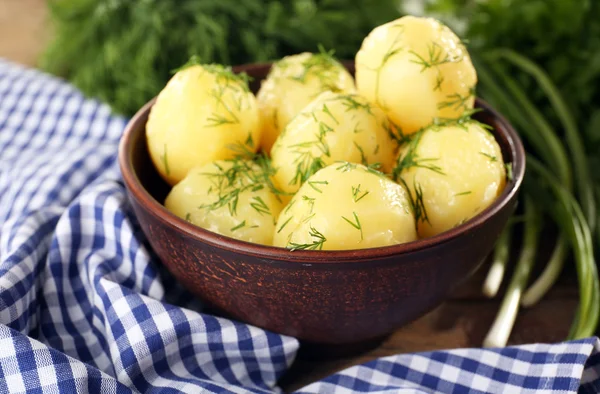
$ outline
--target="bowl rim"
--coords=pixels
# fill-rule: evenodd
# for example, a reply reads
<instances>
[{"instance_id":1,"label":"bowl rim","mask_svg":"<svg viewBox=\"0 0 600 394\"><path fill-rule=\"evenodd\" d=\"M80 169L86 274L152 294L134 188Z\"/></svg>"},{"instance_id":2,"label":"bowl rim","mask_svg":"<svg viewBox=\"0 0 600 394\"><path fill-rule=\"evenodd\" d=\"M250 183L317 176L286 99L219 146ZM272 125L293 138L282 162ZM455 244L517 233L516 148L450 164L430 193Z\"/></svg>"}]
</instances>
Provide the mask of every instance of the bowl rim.
<instances>
[{"instance_id":1,"label":"bowl rim","mask_svg":"<svg viewBox=\"0 0 600 394\"><path fill-rule=\"evenodd\" d=\"M118 161L125 184L130 196L134 198L156 218L177 232L181 232L204 243L239 254L257 257L263 260L318 263L340 263L361 260L376 260L396 255L407 254L438 246L475 230L500 212L518 193L524 178L526 163L525 151L521 139L510 123L485 101L477 97L476 106L488 111L502 127L497 131L506 139L512 162L513 177L506 185L503 191L491 205L464 223L444 232L434 236L405 243L380 247L350 250L303 250L291 251L284 248L247 242L212 232L192 224L173 214L154 198L142 185L133 167L132 153L133 149L132 137L135 131L146 126L140 124L146 122L151 108L156 101L156 96L142 107L127 123L119 144Z\"/></svg>"}]
</instances>

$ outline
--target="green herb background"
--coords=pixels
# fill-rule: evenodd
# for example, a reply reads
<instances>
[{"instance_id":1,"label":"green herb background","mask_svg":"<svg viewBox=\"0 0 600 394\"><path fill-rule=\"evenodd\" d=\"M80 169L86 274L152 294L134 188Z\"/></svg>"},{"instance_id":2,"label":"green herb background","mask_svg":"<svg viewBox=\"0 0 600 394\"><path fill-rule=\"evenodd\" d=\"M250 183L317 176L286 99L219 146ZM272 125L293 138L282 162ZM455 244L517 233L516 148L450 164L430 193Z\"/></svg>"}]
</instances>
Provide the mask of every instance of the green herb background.
<instances>
[{"instance_id":1,"label":"green herb background","mask_svg":"<svg viewBox=\"0 0 600 394\"><path fill-rule=\"evenodd\" d=\"M398 17L397 1L382 0L126 0L54 0L49 4L56 35L41 61L42 69L66 77L85 93L109 103L116 112L130 116L147 101L159 92L171 75L171 71L185 63L192 55L198 55L202 62L213 62L231 65L266 61L305 51L317 52L318 43L327 49L335 48L337 58L353 59L363 39L373 27Z\"/></svg>"}]
</instances>

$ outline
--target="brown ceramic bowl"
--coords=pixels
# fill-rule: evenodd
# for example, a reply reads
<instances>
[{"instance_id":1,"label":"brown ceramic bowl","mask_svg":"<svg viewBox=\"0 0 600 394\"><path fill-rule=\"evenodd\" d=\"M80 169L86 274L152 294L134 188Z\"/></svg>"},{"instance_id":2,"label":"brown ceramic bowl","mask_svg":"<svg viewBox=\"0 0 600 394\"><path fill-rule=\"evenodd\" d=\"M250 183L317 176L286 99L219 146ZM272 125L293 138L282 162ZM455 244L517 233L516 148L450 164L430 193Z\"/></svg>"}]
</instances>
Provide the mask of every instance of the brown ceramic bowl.
<instances>
[{"instance_id":1,"label":"brown ceramic bowl","mask_svg":"<svg viewBox=\"0 0 600 394\"><path fill-rule=\"evenodd\" d=\"M151 246L164 264L181 283L204 301L228 317L276 332L293 336L308 342L340 345L368 341L385 335L426 313L441 303L455 287L468 277L486 258L513 210L525 171L525 153L520 139L508 122L480 99L476 105L484 110L475 116L482 122L492 126L506 162L513 163L513 177L497 200L487 209L462 225L434 237L400 245L352 251L295 251L249 243L219 235L195 226L173 215L161 205L169 189L156 172L150 160L145 139L145 126L153 99L131 119L122 138L119 155L121 170L133 209ZM268 73L270 65L237 66L236 71L246 71L254 80L251 87L256 92L260 82ZM352 63L347 67L353 72Z\"/></svg>"}]
</instances>

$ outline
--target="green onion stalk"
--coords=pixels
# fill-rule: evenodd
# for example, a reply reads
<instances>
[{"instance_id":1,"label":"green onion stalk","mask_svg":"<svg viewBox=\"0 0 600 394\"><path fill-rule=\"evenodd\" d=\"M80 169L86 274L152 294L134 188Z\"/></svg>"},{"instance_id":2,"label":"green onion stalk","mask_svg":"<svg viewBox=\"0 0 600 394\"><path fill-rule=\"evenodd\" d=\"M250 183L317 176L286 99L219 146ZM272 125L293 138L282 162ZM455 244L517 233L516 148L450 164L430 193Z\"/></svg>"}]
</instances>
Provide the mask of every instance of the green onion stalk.
<instances>
[{"instance_id":1,"label":"green onion stalk","mask_svg":"<svg viewBox=\"0 0 600 394\"><path fill-rule=\"evenodd\" d=\"M508 118L524 140L528 149L526 184L522 198L526 201L524 224L524 238L516 268L495 321L484 343L487 346L506 346L519 306L530 307L539 302L555 283L571 250L577 268L580 298L576 315L568 338L578 338L593 335L598 324L599 302L598 277L593 248L593 237L595 232L596 241L600 246L600 232L594 231L600 215L595 206L600 199L600 188L594 188L581 136L571 113L560 93L543 70L527 58L509 49L497 49L478 56L473 54L473 61L479 76L479 94ZM541 275L527 288L529 277L537 256L537 237L539 230L536 217L540 213L552 217L559 230L558 236L551 255ZM490 298L496 295L505 275L514 225L509 223L499 238L494 250L492 264L483 286L483 293ZM516 72L531 77L540 86L560 122L560 130L564 133L567 149L563 143L563 137L543 115L541 110L535 106L515 77ZM532 213L532 207L527 208L529 198L540 204L540 212ZM543 185L531 176L532 172L544 181ZM573 178L577 186L574 191Z\"/></svg>"}]
</instances>

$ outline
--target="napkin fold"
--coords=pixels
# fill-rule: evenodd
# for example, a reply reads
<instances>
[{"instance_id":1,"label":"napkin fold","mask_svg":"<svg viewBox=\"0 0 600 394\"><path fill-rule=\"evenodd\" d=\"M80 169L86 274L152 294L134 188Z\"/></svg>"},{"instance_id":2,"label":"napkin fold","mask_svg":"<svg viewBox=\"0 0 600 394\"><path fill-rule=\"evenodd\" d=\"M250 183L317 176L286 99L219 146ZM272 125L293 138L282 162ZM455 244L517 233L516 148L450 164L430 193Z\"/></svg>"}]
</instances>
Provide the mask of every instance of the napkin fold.
<instances>
[{"instance_id":1,"label":"napkin fold","mask_svg":"<svg viewBox=\"0 0 600 394\"><path fill-rule=\"evenodd\" d=\"M156 260L130 209L117 163L117 146L127 119L112 115L106 105L85 98L74 88L63 80L0 59L0 392L20 393L93 392L167 392L264 393L280 392L276 382L294 361L298 347L298 340L202 312L202 305L180 287ZM301 389L298 393L444 393L453 392L476 393L600 393L600 343L596 337L578 341L491 349L461 349L386 357L347 369Z\"/></svg>"}]
</instances>

